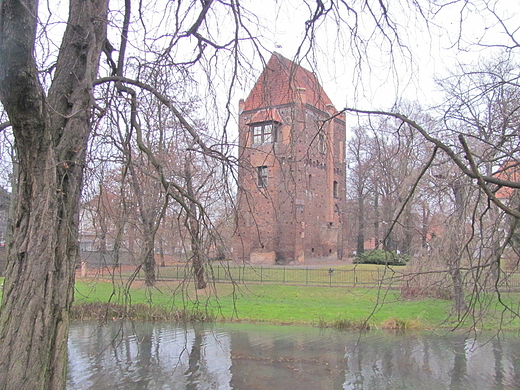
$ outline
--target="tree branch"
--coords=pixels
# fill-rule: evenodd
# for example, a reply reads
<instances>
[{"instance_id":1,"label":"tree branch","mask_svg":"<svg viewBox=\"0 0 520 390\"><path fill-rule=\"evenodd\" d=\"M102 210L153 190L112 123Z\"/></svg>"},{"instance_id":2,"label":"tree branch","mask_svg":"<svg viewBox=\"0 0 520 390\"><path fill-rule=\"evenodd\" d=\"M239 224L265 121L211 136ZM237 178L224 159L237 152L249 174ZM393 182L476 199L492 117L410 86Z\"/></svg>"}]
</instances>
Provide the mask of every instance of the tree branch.
<instances>
[{"instance_id":1,"label":"tree branch","mask_svg":"<svg viewBox=\"0 0 520 390\"><path fill-rule=\"evenodd\" d=\"M7 122L1 123L0 124L0 132L11 126L11 124L8 120Z\"/></svg>"},{"instance_id":2,"label":"tree branch","mask_svg":"<svg viewBox=\"0 0 520 390\"><path fill-rule=\"evenodd\" d=\"M185 210L187 214L191 214L191 207L184 201L187 200L192 204L196 205L200 211L204 216L205 210L199 201L181 187L171 180L167 180L164 171L162 164L157 159L152 150L144 143L142 135L142 130L137 118L137 101L136 92L131 88L126 86L120 85L119 90L130 95L131 101L131 124L136 132L136 139L139 149L146 155L150 162L154 167L159 176L159 179L168 196L170 196ZM172 187L176 190L178 194L173 192Z\"/></svg>"},{"instance_id":3,"label":"tree branch","mask_svg":"<svg viewBox=\"0 0 520 390\"><path fill-rule=\"evenodd\" d=\"M383 241L383 242L387 242L386 241L397 222L404 211L406 206L413 196L416 190L419 183L428 170L432 164L436 156L438 149L436 145L430 158L421 171L417 177L411 188L408 192L408 194L406 198L402 204L396 216L393 220Z\"/></svg>"},{"instance_id":4,"label":"tree branch","mask_svg":"<svg viewBox=\"0 0 520 390\"><path fill-rule=\"evenodd\" d=\"M408 124L415 129L428 141L432 143L440 149L443 150L465 175L473 179L478 179L480 176L484 182L494 184L505 187L520 189L520 182L511 181L498 178L499 177L484 175L478 175L466 166L464 163L449 146L436 138L432 137L426 130L414 121L401 114L382 111L362 110L351 108L346 108L341 111L344 112L351 112L369 115L380 115L392 117L399 119Z\"/></svg>"},{"instance_id":5,"label":"tree branch","mask_svg":"<svg viewBox=\"0 0 520 390\"><path fill-rule=\"evenodd\" d=\"M489 188L486 184L484 178L480 173L465 139L463 135L459 135L459 140L461 143L473 173L476 177L478 185L492 202L498 207L506 213L516 218L520 218L520 212L511 208L507 206L496 197Z\"/></svg>"},{"instance_id":6,"label":"tree branch","mask_svg":"<svg viewBox=\"0 0 520 390\"><path fill-rule=\"evenodd\" d=\"M207 146L200 137L197 131L188 121L181 112L177 109L169 98L161 93L155 88L143 82L119 76L113 76L111 77L106 77L95 80L93 84L94 86L109 82L122 83L130 84L138 87L151 93L163 104L170 109L175 116L192 137L194 141L201 149L203 153L211 157L219 159L219 160L229 162L231 156L227 156L222 153Z\"/></svg>"},{"instance_id":7,"label":"tree branch","mask_svg":"<svg viewBox=\"0 0 520 390\"><path fill-rule=\"evenodd\" d=\"M125 57L128 38L129 27L131 14L131 0L125 0L125 11L121 39L118 61L116 71L116 75L123 76L124 61Z\"/></svg>"}]
</instances>

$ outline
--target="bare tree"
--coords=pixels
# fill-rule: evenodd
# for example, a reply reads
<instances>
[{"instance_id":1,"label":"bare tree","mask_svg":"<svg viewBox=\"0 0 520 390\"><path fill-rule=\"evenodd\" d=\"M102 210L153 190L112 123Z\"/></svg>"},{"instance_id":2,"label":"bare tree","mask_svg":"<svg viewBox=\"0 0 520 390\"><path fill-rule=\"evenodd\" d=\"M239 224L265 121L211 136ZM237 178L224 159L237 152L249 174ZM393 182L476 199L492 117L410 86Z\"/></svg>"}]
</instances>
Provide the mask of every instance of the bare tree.
<instances>
[{"instance_id":1,"label":"bare tree","mask_svg":"<svg viewBox=\"0 0 520 390\"><path fill-rule=\"evenodd\" d=\"M347 187L347 194L353 202L350 213L357 222L356 228L357 232L356 236L356 254L361 255L365 249L365 241L367 238L367 225L372 219L368 217L368 210L374 211L377 206L374 195L377 190L374 186L375 184L370 180L370 176L374 162L373 162L371 153L373 145L369 136L363 128L359 127L354 130L354 134L347 144L348 172L349 185ZM377 243L378 239L378 234L374 231L373 238ZM379 219L374 219L374 223L379 223Z\"/></svg>"},{"instance_id":2,"label":"bare tree","mask_svg":"<svg viewBox=\"0 0 520 390\"><path fill-rule=\"evenodd\" d=\"M471 67L461 67L461 71L442 82L447 98L445 104L438 107L439 119L434 121L417 113L378 112L377 115L398 119L398 128L411 130L418 133L441 154L431 161L419 177L424 184L420 186L405 187L404 176L400 176L399 187L405 189L405 193L398 194L398 198L414 190L420 192L423 187L429 194L438 193L430 201L429 209L436 210L437 226L435 239L431 237L422 251L417 251L408 272L412 277L405 290L405 295L424 294L452 298L454 302L454 312L458 324L470 317L475 324L483 313L477 309L480 294L493 289L500 301L501 287L507 284L508 276L500 262L506 249L514 247L514 227L518 218L516 198L513 194L519 186L516 173L518 142L518 109L517 69L507 56L485 66ZM392 230L401 225L406 225L406 209L402 207L401 222L394 215ZM412 158L424 163L428 156L419 154ZM505 310L514 316L519 316L514 309L504 304ZM380 182L384 186L390 175L387 169ZM397 135L399 144L407 143L403 133ZM426 238L429 234L425 231L421 234ZM405 159L409 160L411 156L406 154ZM394 164L397 159L388 159ZM388 141L383 144L387 150ZM425 205L423 196L422 203L423 210ZM410 120L410 115L418 120Z\"/></svg>"},{"instance_id":3,"label":"bare tree","mask_svg":"<svg viewBox=\"0 0 520 390\"><path fill-rule=\"evenodd\" d=\"M421 218L419 212L420 196L424 191L418 182L418 177L431 157L431 149L410 131L397 122L390 120L375 120L366 122L362 127L354 129L354 135L349 142L347 154L350 158L348 175L351 183L349 194L356 205L354 209L357 216L358 228L357 253L363 253L365 241L371 241L370 249L377 248L411 254L423 245L423 239L417 226ZM421 111L415 106L414 111Z\"/></svg>"},{"instance_id":4,"label":"bare tree","mask_svg":"<svg viewBox=\"0 0 520 390\"><path fill-rule=\"evenodd\" d=\"M227 125L232 119L230 104L235 88L240 85L239 70L252 67L248 58L263 57L263 31L255 14L236 1L227 2L186 0L146 5L133 9L131 0L113 5L119 12L109 12L107 0L70 0L65 28L60 43L38 22L43 12L52 12L50 3L39 9L37 0L3 0L0 4L0 98L13 130L19 166L14 214L0 316L0 389L58 389L64 386L69 312L73 296L74 267L77 254L78 206L80 202L87 142L95 121L105 116L112 104L111 95L126 100L128 117L133 132L141 130L139 92L152 96L167 108L193 140L197 153L223 161L229 161L230 146ZM400 15L407 13L407 22L425 22L442 8L460 6L464 11L472 2L450 2L445 5L409 1L396 8L382 1L327 2L305 1L308 12L307 20L302 23L303 38L294 55L299 60L305 58L314 65L319 54L314 48L330 26L343 33L337 42L345 43L345 49L338 50L339 55L352 54L358 70L370 68L368 53L374 46L393 56L410 52L398 22ZM215 80L225 79L225 102L221 105L216 95L207 94L207 115L218 111L213 107L224 107L218 140L209 145L199 136L197 127L179 103L198 91L187 88L180 91L161 91L141 78L142 64L151 64L160 75L167 69L174 69L177 81L183 81L197 71L205 72L204 89L214 91ZM474 153L461 141L469 166L448 146L430 135L418 124L399 114L391 115L412 126L451 158L465 175L478 182L480 188L492 202L515 218L519 213L494 197L490 184L520 188L506 180L483 174L473 162ZM176 184L164 175L163 164L147 151L147 144L141 142L140 147L150 160L164 188L175 188ZM393 75L401 63L390 61L385 67ZM514 34L503 19L502 24L514 43ZM118 39L116 60L114 46L107 39L107 27L109 40ZM155 8L160 9L161 18L154 17Z\"/></svg>"},{"instance_id":5,"label":"bare tree","mask_svg":"<svg viewBox=\"0 0 520 390\"><path fill-rule=\"evenodd\" d=\"M436 268L433 263L425 264L422 269L412 272L412 285L418 286L417 278L422 272L439 274L440 279L430 281L426 288L432 289L438 283L446 285L444 275L449 277L450 295L454 300L454 311L458 320L457 325L467 318L471 318L475 325L482 316L482 311L477 310L480 294L489 289L488 275L494 275L493 291L497 293L499 300L509 314L517 318L518 312L500 299L500 288L507 280L501 272L499 265L502 253L509 244L514 231L510 230L503 238L486 232L492 226L497 226L497 211L504 213L515 219L519 217L516 207L509 204L514 198L507 196L507 203L495 195L500 188L515 189L520 188L520 183L500 173L512 159L517 149L517 142L500 142L504 137L492 141L480 132L471 131L467 124L472 122L466 116L454 130L453 126L441 128L425 120L428 129L402 114L389 112L371 112L352 109L346 110L371 115L381 115L398 119L403 125L415 130L450 160L451 164L444 164L443 171L434 174L439 179L444 180L447 189L452 198L451 211L445 223L447 227L440 238L431 244L438 246L424 258L430 258L433 253L437 253L437 259L443 258L440 268ZM518 108L514 103L504 117L508 119L503 134L515 134L517 121L512 119ZM479 109L477 105L472 105L469 112L477 113ZM489 134L498 135L492 129ZM515 227L517 223L512 223L510 229ZM487 111L490 105L484 105Z\"/></svg>"},{"instance_id":6,"label":"bare tree","mask_svg":"<svg viewBox=\"0 0 520 390\"><path fill-rule=\"evenodd\" d=\"M4 108L8 114L15 137L19 167L15 222L9 244L7 265L0 316L0 342L3 353L0 359L0 388L34 389L38 388L63 389L66 366L66 346L70 306L72 301L75 260L77 252L78 206L80 200L86 145L90 129L91 92L106 34L107 1L71 1L70 15L57 61L53 81L47 92L41 84L34 55L38 5L35 1L4 1L0 6L0 97Z\"/></svg>"}]
</instances>

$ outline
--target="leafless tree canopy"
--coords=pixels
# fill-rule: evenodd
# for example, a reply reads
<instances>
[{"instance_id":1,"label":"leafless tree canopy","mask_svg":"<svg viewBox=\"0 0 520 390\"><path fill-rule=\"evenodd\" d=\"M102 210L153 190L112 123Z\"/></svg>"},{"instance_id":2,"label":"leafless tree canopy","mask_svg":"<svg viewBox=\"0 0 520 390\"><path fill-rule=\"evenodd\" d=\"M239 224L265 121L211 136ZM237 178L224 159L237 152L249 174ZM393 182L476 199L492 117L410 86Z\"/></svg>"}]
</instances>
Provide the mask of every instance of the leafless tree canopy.
<instances>
[{"instance_id":1,"label":"leafless tree canopy","mask_svg":"<svg viewBox=\"0 0 520 390\"><path fill-rule=\"evenodd\" d=\"M248 79L276 43L269 40L273 19L289 14L297 20L298 39L290 50L296 61L304 61L315 71L325 63L349 64L340 70L352 72L352 94L365 98L366 75L380 74L398 91L414 81L417 60L413 47L419 35L412 27L422 28L421 39L437 40L447 35L451 46L465 50L476 48L505 53L502 61L480 69L462 67L441 84L446 88L446 103L428 117L417 110L397 111L360 107L347 111L379 118L375 127L356 130L351 152L357 171L352 183L360 210L369 198L380 203L373 210L372 232L377 239L411 252L416 244L425 247L426 232L414 239L417 209L423 210L423 223L440 213L468 226L447 247L443 267L455 298L459 318L467 312L466 288L468 279L484 288L489 273L497 293L502 277L501 259L508 250L516 254L518 207L517 199L518 81L514 59L518 46L518 31L511 14L500 9L498 0L385 2L380 0L275 2L272 13L264 17L257 4L215 0L144 1L70 0L67 6L33 0L3 0L0 4L0 133L4 160L5 146L12 142L16 173L7 263L0 316L0 389L62 389L65 382L66 344L78 246L79 204L96 204L113 209L111 214L92 216L102 237L114 233L114 246L122 244L120 233L131 220L141 230L142 263L153 285L153 262L150 257L157 236L160 241L163 216L173 212L191 236L194 270L198 276L205 249L198 246L216 220L209 217L216 184L234 176L234 133L236 92L248 87ZM487 17L476 40L466 33L479 15ZM357 248L361 249L367 230L360 216ZM452 201L430 202L443 197L431 189L435 182ZM454 32L442 24L448 14L457 27ZM378 171L367 171L363 164L371 157ZM115 218L115 232L108 232L109 216ZM82 196L87 165L88 191ZM374 144L370 157L362 148ZM383 228L381 218L392 226ZM498 227L490 234L488 224ZM393 133L385 137L382 127ZM384 183L373 175L384 175ZM181 141L171 145L172 137Z\"/></svg>"}]
</instances>

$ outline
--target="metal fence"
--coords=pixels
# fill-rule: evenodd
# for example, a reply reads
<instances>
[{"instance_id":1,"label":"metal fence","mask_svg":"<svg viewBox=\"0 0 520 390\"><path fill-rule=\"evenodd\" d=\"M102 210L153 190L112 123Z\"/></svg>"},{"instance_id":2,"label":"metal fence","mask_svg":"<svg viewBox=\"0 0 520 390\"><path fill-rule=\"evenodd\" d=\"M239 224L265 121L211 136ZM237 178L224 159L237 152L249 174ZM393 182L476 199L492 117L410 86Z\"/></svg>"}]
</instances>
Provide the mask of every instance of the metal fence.
<instances>
[{"instance_id":1,"label":"metal fence","mask_svg":"<svg viewBox=\"0 0 520 390\"><path fill-rule=\"evenodd\" d=\"M356 267L350 269L287 267L280 266L268 267L245 265L246 266L219 265L213 264L206 269L206 276L208 280L217 283L251 283L292 285L303 286L334 286L365 287L384 286L388 288L399 288L403 286L412 286L417 282L416 275L406 273L405 267L375 267L371 269ZM470 273L466 274L467 279L464 283L470 286L477 283L483 288L493 290L497 288L503 291L520 291L520 273L502 273L498 286L494 284L492 278L475 282ZM182 264L158 268L157 279L167 281L186 280L193 279L192 267ZM449 284L449 276L445 275L448 279L444 281Z\"/></svg>"},{"instance_id":2,"label":"metal fence","mask_svg":"<svg viewBox=\"0 0 520 390\"><path fill-rule=\"evenodd\" d=\"M206 269L207 279L216 282L224 282L274 284L303 285L356 286L390 285L396 283L402 278L402 274L395 270L387 268L376 268L372 270L353 268L348 270L331 268L327 269L319 268L286 267L238 266L214 265ZM183 265L176 265L172 266L159 267L157 278L161 280L184 280L193 278L191 267Z\"/></svg>"},{"instance_id":3,"label":"metal fence","mask_svg":"<svg viewBox=\"0 0 520 390\"><path fill-rule=\"evenodd\" d=\"M370 269L358 267L353 267L349 269L319 268L308 268L297 266L280 266L268 267L247 265L241 266L212 264L206 267L206 278L208 282L223 283L248 283L311 286L375 287L382 286L389 288L421 288L421 282L417 279L418 275L406 273L405 267L375 267ZM470 271L463 273L464 284L469 288L477 283L482 288L492 290L498 289L502 291L520 291L520 273L502 273L499 285L490 277L476 281ZM157 268L156 279L164 281L188 281L194 279L192 266L188 264L178 264ZM89 276L108 276L115 271L110 267L89 268ZM118 267L117 276L129 276L137 271L139 267L132 266ZM444 279L441 283L445 287L450 285L450 279L446 271L440 271ZM143 270L137 272L137 279L145 279ZM428 282L423 288L429 288L432 284Z\"/></svg>"}]
</instances>

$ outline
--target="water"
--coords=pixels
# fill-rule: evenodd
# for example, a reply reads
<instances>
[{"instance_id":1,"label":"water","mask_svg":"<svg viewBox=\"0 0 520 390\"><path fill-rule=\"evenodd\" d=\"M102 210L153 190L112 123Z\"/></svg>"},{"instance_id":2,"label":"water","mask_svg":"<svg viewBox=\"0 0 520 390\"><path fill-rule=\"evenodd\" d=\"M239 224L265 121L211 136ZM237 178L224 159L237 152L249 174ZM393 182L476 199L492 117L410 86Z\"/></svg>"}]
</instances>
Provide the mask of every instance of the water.
<instances>
[{"instance_id":1,"label":"water","mask_svg":"<svg viewBox=\"0 0 520 390\"><path fill-rule=\"evenodd\" d=\"M308 328L243 324L222 324L214 326L185 328L163 323L128 323L116 322L101 326L96 323L84 322L72 325L69 340L69 360L68 389L116 389L135 390L139 389L256 390L387 389L494 389L520 389L520 340L512 334L500 339L482 335L476 340L465 334L437 335L429 332L394 335L384 332L360 333Z\"/></svg>"}]
</instances>

